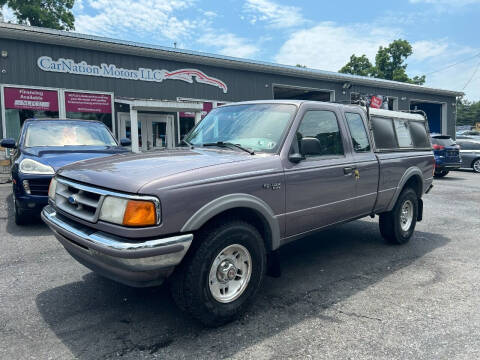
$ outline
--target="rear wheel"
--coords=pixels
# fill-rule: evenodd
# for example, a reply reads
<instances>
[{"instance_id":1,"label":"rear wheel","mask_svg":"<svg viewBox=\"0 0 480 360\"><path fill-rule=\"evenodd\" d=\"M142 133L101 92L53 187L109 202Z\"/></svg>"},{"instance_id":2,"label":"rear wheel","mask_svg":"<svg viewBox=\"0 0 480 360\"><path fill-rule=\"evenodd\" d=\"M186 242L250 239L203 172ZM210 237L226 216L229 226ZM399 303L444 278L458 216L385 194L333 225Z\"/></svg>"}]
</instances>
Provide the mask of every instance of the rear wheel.
<instances>
[{"instance_id":1,"label":"rear wheel","mask_svg":"<svg viewBox=\"0 0 480 360\"><path fill-rule=\"evenodd\" d=\"M256 228L238 219L212 227L200 232L196 239L196 249L185 259L171 279L171 289L173 298L179 307L203 323L208 326L219 326L234 319L244 311L254 298L260 286L266 270L266 254L263 240Z\"/></svg>"},{"instance_id":2,"label":"rear wheel","mask_svg":"<svg viewBox=\"0 0 480 360\"><path fill-rule=\"evenodd\" d=\"M380 231L385 240L394 244L403 244L409 241L414 231L416 224L418 212L418 200L416 192L410 188L405 188L398 198L394 208L389 212L380 214L380 219L379 223Z\"/></svg>"},{"instance_id":3,"label":"rear wheel","mask_svg":"<svg viewBox=\"0 0 480 360\"><path fill-rule=\"evenodd\" d=\"M450 172L445 170L443 171L435 172L434 175L434 177L439 178L446 176L446 175Z\"/></svg>"},{"instance_id":4,"label":"rear wheel","mask_svg":"<svg viewBox=\"0 0 480 360\"><path fill-rule=\"evenodd\" d=\"M472 166L473 170L477 173L480 173L480 159L476 159L472 164Z\"/></svg>"}]
</instances>

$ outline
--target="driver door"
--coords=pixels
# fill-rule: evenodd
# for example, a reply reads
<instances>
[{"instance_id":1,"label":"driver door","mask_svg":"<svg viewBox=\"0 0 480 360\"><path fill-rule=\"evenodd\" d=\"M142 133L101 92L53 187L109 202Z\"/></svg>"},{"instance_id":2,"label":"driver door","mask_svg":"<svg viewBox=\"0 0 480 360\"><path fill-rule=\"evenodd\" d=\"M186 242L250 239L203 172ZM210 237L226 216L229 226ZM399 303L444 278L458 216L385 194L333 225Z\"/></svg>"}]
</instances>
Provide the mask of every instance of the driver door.
<instances>
[{"instance_id":1,"label":"driver door","mask_svg":"<svg viewBox=\"0 0 480 360\"><path fill-rule=\"evenodd\" d=\"M339 114L334 107L325 106L306 111L298 126L292 146L304 144L305 149L299 149L306 158L297 164L287 161L285 168L286 192L286 237L293 236L320 228L353 217L355 200L355 178L353 170L353 159L345 140L346 130Z\"/></svg>"}]
</instances>

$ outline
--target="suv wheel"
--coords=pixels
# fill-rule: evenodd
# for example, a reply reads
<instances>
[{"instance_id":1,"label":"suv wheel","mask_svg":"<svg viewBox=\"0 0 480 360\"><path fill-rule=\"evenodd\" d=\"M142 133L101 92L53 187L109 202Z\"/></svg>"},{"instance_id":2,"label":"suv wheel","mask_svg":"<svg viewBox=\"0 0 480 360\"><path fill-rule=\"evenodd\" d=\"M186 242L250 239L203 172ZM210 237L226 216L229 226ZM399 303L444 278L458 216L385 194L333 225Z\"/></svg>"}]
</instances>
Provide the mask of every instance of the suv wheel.
<instances>
[{"instance_id":1,"label":"suv wheel","mask_svg":"<svg viewBox=\"0 0 480 360\"><path fill-rule=\"evenodd\" d=\"M416 225L418 210L418 200L416 192L410 188L406 188L401 193L392 211L380 214L380 219L379 223L380 231L385 240L394 244L403 244L409 241L414 231Z\"/></svg>"},{"instance_id":2,"label":"suv wheel","mask_svg":"<svg viewBox=\"0 0 480 360\"><path fill-rule=\"evenodd\" d=\"M472 164L472 166L473 170L477 173L480 173L480 159L476 159Z\"/></svg>"},{"instance_id":3,"label":"suv wheel","mask_svg":"<svg viewBox=\"0 0 480 360\"><path fill-rule=\"evenodd\" d=\"M260 286L266 270L266 254L263 239L255 227L243 221L230 221L207 229L199 233L196 240L196 246L176 271L170 282L172 295L178 306L207 326L219 326L234 319L244 311L254 298Z\"/></svg>"}]
</instances>

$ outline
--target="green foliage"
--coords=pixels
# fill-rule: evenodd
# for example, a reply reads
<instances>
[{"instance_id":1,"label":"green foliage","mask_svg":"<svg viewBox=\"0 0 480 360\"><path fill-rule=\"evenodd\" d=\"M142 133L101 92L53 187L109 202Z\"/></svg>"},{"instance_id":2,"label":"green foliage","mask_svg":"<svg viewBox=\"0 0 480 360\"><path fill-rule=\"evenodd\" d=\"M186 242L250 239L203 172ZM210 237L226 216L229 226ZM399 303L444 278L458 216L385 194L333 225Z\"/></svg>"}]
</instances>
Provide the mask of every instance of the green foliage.
<instances>
[{"instance_id":1,"label":"green foliage","mask_svg":"<svg viewBox=\"0 0 480 360\"><path fill-rule=\"evenodd\" d=\"M338 72L366 76L371 76L384 79L421 85L425 84L425 75L409 78L406 72L407 65L405 61L413 52L412 47L408 41L399 39L389 44L387 47L380 46L375 58L375 65L373 66L365 55L360 56L352 55L349 62Z\"/></svg>"},{"instance_id":2,"label":"green foliage","mask_svg":"<svg viewBox=\"0 0 480 360\"><path fill-rule=\"evenodd\" d=\"M456 125L466 125L475 126L475 122L480 122L480 101L475 102L473 101L469 101L465 99L460 99L457 104L457 118Z\"/></svg>"},{"instance_id":3,"label":"green foliage","mask_svg":"<svg viewBox=\"0 0 480 360\"><path fill-rule=\"evenodd\" d=\"M0 9L6 4L12 11L20 24L43 27L61 30L74 30L74 16L71 11L75 0L0 0Z\"/></svg>"},{"instance_id":4,"label":"green foliage","mask_svg":"<svg viewBox=\"0 0 480 360\"><path fill-rule=\"evenodd\" d=\"M296 67L304 68L308 68L306 67L308 66L300 64L296 64Z\"/></svg>"},{"instance_id":5,"label":"green foliage","mask_svg":"<svg viewBox=\"0 0 480 360\"><path fill-rule=\"evenodd\" d=\"M372 76L374 70L373 66L367 57L364 55L357 57L356 55L352 54L348 63L339 70L340 73L344 73L365 76Z\"/></svg>"}]
</instances>

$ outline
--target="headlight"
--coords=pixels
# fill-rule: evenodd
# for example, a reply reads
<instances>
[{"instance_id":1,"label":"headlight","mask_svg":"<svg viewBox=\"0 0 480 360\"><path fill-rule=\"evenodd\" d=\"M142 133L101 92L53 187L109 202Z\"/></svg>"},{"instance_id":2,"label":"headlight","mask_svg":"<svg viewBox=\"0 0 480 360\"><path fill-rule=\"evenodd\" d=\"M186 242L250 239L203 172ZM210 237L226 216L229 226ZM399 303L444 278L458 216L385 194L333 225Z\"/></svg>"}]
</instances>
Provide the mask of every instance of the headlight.
<instances>
[{"instance_id":1,"label":"headlight","mask_svg":"<svg viewBox=\"0 0 480 360\"><path fill-rule=\"evenodd\" d=\"M53 177L50 183L48 191L48 195L49 199L54 200L55 200L55 196L56 190L57 180L54 178Z\"/></svg>"},{"instance_id":2,"label":"headlight","mask_svg":"<svg viewBox=\"0 0 480 360\"><path fill-rule=\"evenodd\" d=\"M156 225L159 221L159 215L158 206L155 202L147 200L141 200L115 197L113 196L107 196L104 200L100 212L99 219L105 221L126 226L138 227Z\"/></svg>"},{"instance_id":3,"label":"headlight","mask_svg":"<svg viewBox=\"0 0 480 360\"><path fill-rule=\"evenodd\" d=\"M20 172L24 173L25 174L37 174L52 175L55 173L54 169L50 166L46 165L34 160L30 159L23 159L20 163L19 168Z\"/></svg>"}]
</instances>

